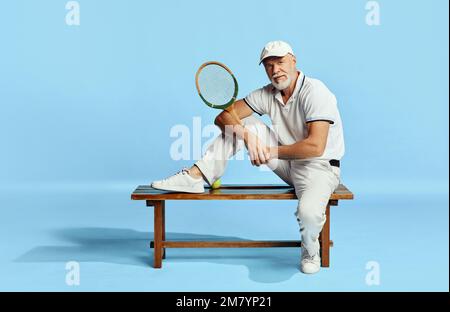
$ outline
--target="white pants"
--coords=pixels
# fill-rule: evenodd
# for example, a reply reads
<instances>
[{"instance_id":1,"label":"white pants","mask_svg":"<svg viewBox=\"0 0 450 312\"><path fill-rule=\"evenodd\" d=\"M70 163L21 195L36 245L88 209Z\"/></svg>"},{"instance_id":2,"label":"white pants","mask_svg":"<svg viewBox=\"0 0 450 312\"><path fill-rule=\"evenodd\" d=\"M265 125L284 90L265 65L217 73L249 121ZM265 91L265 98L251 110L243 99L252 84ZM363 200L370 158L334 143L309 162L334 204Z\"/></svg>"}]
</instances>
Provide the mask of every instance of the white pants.
<instances>
[{"instance_id":1,"label":"white pants","mask_svg":"<svg viewBox=\"0 0 450 312\"><path fill-rule=\"evenodd\" d=\"M296 194L299 200L295 215L299 223L302 243L310 255L318 253L320 248L318 240L321 231L326 220L326 207L331 195L340 183L340 169L330 165L327 160L287 160L273 159L268 162L267 166L284 181L295 188ZM224 174L228 160L238 151L246 146L242 139L226 135L219 135L211 144L206 151L202 159L195 163L207 180L210 185ZM242 124L268 146L279 146L275 133L260 120L253 116L242 119Z\"/></svg>"}]
</instances>

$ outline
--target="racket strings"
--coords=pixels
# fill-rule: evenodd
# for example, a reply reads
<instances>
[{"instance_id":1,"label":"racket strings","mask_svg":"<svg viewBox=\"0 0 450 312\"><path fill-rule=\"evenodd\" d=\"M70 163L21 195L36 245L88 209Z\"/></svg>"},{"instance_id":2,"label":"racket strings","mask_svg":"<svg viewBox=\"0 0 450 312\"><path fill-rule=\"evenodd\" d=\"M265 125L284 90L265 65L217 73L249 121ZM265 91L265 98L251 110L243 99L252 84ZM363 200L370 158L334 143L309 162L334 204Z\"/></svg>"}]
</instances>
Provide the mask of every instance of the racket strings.
<instances>
[{"instance_id":1,"label":"racket strings","mask_svg":"<svg viewBox=\"0 0 450 312\"><path fill-rule=\"evenodd\" d=\"M215 106L223 105L229 103L232 99L234 95L235 91L235 83L233 78L231 74L226 70L222 67L214 64L211 64L204 67L199 74L198 78L198 82L200 93L204 98L208 102L212 105Z\"/></svg>"}]
</instances>

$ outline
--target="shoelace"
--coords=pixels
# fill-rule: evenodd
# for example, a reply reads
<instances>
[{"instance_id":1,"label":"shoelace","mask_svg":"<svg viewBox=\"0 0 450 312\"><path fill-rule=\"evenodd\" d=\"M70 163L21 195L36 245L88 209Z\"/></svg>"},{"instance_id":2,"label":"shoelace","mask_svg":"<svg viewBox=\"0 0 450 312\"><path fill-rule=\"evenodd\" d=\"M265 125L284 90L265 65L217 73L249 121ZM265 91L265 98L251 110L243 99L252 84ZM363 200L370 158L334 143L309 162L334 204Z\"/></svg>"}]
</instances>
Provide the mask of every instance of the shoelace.
<instances>
[{"instance_id":1,"label":"shoelace","mask_svg":"<svg viewBox=\"0 0 450 312\"><path fill-rule=\"evenodd\" d=\"M306 249L303 249L302 252L302 261L304 261L310 263L315 263L315 259L316 255L312 256L310 255Z\"/></svg>"},{"instance_id":2,"label":"shoelace","mask_svg":"<svg viewBox=\"0 0 450 312\"><path fill-rule=\"evenodd\" d=\"M184 167L186 168L184 168L173 175L169 177L162 180L162 181L166 181L170 179L175 176L177 176L181 174L183 175L185 174L189 174L189 172L188 168Z\"/></svg>"}]
</instances>

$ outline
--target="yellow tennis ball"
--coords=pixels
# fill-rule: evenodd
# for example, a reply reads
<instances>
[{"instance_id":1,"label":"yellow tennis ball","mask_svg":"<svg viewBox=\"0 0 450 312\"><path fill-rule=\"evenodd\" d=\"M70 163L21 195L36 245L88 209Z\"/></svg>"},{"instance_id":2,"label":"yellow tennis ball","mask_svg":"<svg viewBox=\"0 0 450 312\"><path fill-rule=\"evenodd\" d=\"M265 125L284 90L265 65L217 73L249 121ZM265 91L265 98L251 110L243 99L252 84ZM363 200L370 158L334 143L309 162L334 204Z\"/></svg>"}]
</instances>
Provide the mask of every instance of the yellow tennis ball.
<instances>
[{"instance_id":1,"label":"yellow tennis ball","mask_svg":"<svg viewBox=\"0 0 450 312\"><path fill-rule=\"evenodd\" d=\"M211 189L216 189L220 188L221 184L221 180L219 179L217 180L213 183L211 187L213 188Z\"/></svg>"}]
</instances>

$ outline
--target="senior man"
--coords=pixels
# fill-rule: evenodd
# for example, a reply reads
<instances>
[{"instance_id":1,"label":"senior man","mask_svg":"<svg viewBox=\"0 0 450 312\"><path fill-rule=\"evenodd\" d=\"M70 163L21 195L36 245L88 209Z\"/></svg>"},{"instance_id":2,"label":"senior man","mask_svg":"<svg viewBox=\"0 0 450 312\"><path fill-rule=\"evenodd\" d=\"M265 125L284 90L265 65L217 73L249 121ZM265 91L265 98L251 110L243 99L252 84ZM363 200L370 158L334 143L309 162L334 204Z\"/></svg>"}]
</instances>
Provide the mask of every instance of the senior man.
<instances>
[{"instance_id":1,"label":"senior man","mask_svg":"<svg viewBox=\"0 0 450 312\"><path fill-rule=\"evenodd\" d=\"M326 219L326 206L331 195L340 183L340 161L344 154L344 140L342 124L335 96L321 81L308 77L301 71L297 69L297 59L290 45L282 41L272 41L264 47L260 57L260 64L263 64L270 83L262 88L255 90L243 99L236 101L233 106L242 123L226 110L222 112L215 118L215 124L222 129L223 135L219 135L210 145L201 159L189 169L184 169L171 177L152 183L152 187L163 190L183 192L204 193L204 182L211 185L223 175L228 161L238 150L246 147L253 165L257 166L266 165L285 182L294 187L299 200L295 215L299 223L302 243L302 252L300 266L302 272L311 274L320 271L320 245L318 239ZM269 115L273 125L273 130L252 114Z\"/></svg>"}]
</instances>

